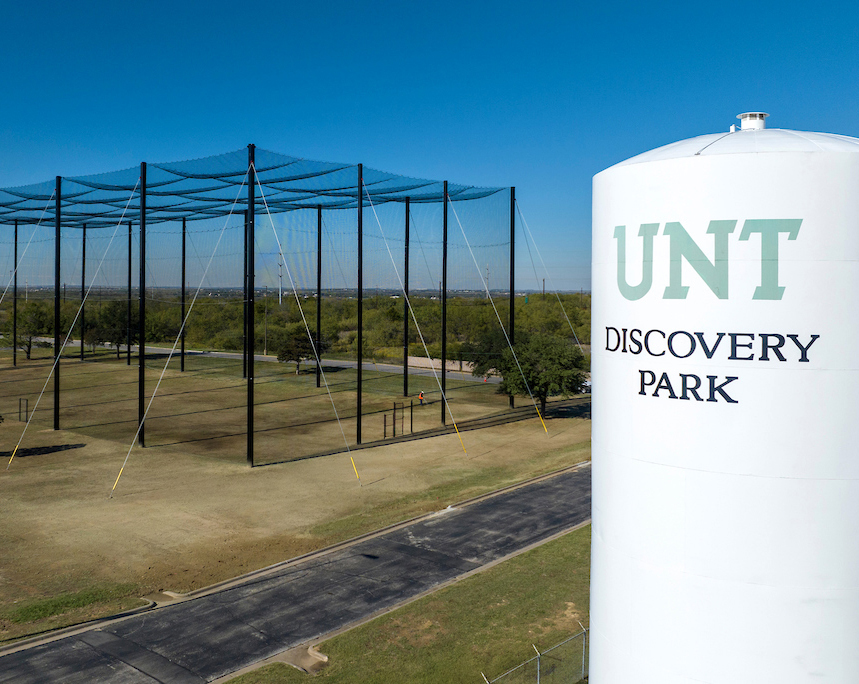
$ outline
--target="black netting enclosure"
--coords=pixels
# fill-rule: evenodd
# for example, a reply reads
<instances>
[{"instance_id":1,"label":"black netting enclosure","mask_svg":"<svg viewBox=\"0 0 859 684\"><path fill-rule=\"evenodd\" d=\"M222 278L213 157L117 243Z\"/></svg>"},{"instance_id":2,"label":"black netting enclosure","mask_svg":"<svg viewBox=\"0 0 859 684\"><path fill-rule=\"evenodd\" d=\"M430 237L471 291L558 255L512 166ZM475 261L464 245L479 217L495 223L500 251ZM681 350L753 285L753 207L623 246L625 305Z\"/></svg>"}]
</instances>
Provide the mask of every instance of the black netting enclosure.
<instances>
[{"instance_id":1,"label":"black netting enclosure","mask_svg":"<svg viewBox=\"0 0 859 684\"><path fill-rule=\"evenodd\" d=\"M514 189L481 187L406 177L358 165L312 161L270 152L250 145L248 149L190 161L145 164L129 169L0 190L0 268L3 274L0 321L6 382L0 393L0 413L44 429L61 429L129 445L181 450L210 458L245 459L252 465L282 462L393 440L437 433L504 414L513 401L498 392L496 378L472 375L473 363L494 350L489 340L513 339Z\"/></svg>"}]
</instances>

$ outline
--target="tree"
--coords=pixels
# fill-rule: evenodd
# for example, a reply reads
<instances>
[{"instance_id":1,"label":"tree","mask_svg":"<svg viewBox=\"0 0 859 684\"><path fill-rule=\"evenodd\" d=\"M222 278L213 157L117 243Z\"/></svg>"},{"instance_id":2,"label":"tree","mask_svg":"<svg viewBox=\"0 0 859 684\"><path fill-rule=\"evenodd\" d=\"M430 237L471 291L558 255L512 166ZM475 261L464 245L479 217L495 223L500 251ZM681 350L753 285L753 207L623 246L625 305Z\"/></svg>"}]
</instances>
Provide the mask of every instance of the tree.
<instances>
[{"instance_id":1,"label":"tree","mask_svg":"<svg viewBox=\"0 0 859 684\"><path fill-rule=\"evenodd\" d=\"M51 334L53 326L52 313L48 302L37 300L25 303L18 317L17 335L17 347L25 352L26 359L30 360L33 346L50 347L49 343L40 341L36 338Z\"/></svg>"},{"instance_id":2,"label":"tree","mask_svg":"<svg viewBox=\"0 0 859 684\"><path fill-rule=\"evenodd\" d=\"M510 394L527 395L529 387L534 398L540 401L541 412L545 413L547 397L561 395L566 397L580 392L585 379L588 366L587 360L578 347L566 338L542 334L532 335L527 341L515 345L518 363L509 349L504 352L499 371L502 376L501 391Z\"/></svg>"},{"instance_id":3,"label":"tree","mask_svg":"<svg viewBox=\"0 0 859 684\"><path fill-rule=\"evenodd\" d=\"M109 301L100 307L98 314L98 325L100 341L107 341L115 346L118 359L120 356L120 347L127 342L128 330L128 312L127 303L122 301ZM138 317L137 310L137 302L132 302L132 318L131 343L137 342L137 331L136 322Z\"/></svg>"},{"instance_id":4,"label":"tree","mask_svg":"<svg viewBox=\"0 0 859 684\"><path fill-rule=\"evenodd\" d=\"M89 346L92 353L94 354L97 347L103 344L106 340L103 329L99 326L94 326L88 324L84 333L84 343Z\"/></svg>"},{"instance_id":5,"label":"tree","mask_svg":"<svg viewBox=\"0 0 859 684\"><path fill-rule=\"evenodd\" d=\"M509 345L506 336L497 324L482 332L474 343L470 341L463 344L460 352L462 359L473 364L472 375L480 377L485 376L492 372L500 372L505 363L505 353L509 353ZM529 336L525 330L517 333L517 341L520 345L528 343Z\"/></svg>"},{"instance_id":6,"label":"tree","mask_svg":"<svg viewBox=\"0 0 859 684\"><path fill-rule=\"evenodd\" d=\"M299 374L301 361L307 359L315 360L314 348L303 324L294 324L289 326L276 336L274 347L277 351L277 358L279 362L296 362L296 374ZM320 357L329 349L330 345L324 337L319 343L316 352Z\"/></svg>"}]
</instances>

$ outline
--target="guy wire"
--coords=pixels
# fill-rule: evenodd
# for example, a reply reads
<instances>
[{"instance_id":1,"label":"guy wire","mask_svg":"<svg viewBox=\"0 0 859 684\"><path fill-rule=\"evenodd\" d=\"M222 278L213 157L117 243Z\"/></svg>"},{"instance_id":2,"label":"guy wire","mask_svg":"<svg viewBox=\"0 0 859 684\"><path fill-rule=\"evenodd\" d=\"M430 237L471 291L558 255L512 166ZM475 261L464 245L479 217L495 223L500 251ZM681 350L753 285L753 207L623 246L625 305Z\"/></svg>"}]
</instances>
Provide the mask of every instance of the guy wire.
<instances>
[{"instance_id":1,"label":"guy wire","mask_svg":"<svg viewBox=\"0 0 859 684\"><path fill-rule=\"evenodd\" d=\"M350 448L332 395L321 362L316 343L313 338L303 310L297 290L283 252L283 248L273 222L262 185L261 185L257 176L257 184L277 243L280 256L288 276L293 293L297 304L317 363L320 370L320 375L324 384L337 420L338 426L340 430L355 473L360 486L363 486ZM317 306L322 305L317 300Z\"/></svg>"},{"instance_id":2,"label":"guy wire","mask_svg":"<svg viewBox=\"0 0 859 684\"><path fill-rule=\"evenodd\" d=\"M533 243L542 264L547 277L549 277L549 273L536 242L522 213L517 199L516 205L519 215ZM576 342L581 352L584 353L584 351L557 291L552 288L560 306L563 314L570 328ZM526 245L528 244L526 237ZM529 253L530 255L530 246ZM536 269L535 274L536 277Z\"/></svg>"},{"instance_id":3,"label":"guy wire","mask_svg":"<svg viewBox=\"0 0 859 684\"><path fill-rule=\"evenodd\" d=\"M109 498L112 497L127 463L134 445L137 441L158 390L187 324L190 315L205 281L207 274L232 214L248 175L246 173L235 199L231 206L230 211L220 232L218 239L207 264L189 307L183 320L164 367L161 373L136 431L125 458L110 493Z\"/></svg>"},{"instance_id":4,"label":"guy wire","mask_svg":"<svg viewBox=\"0 0 859 684\"><path fill-rule=\"evenodd\" d=\"M545 432L548 434L547 427L538 407L515 351L504 326L494 302L489 289L474 255L474 254L452 201L451 202L451 208L459 226L462 234L470 253L476 269L495 313L498 321L523 380Z\"/></svg>"},{"instance_id":5,"label":"guy wire","mask_svg":"<svg viewBox=\"0 0 859 684\"><path fill-rule=\"evenodd\" d=\"M53 190L48 200L48 203L42 213L36 225L34 226L33 231L19 259L17 264L14 265L14 269L0 299L0 304L1 304L6 295L23 260L37 230L54 196L54 192ZM13 340L13 344L17 341Z\"/></svg>"},{"instance_id":6,"label":"guy wire","mask_svg":"<svg viewBox=\"0 0 859 684\"><path fill-rule=\"evenodd\" d=\"M133 189L117 225L94 274L87 290L83 298L62 345L57 353L43 387L28 418L21 435L12 453L5 470L8 470L24 438L50 380L61 358L63 352L71 336L73 330L98 276L107 254L119 228L122 224L125 214L139 184L139 180Z\"/></svg>"},{"instance_id":7,"label":"guy wire","mask_svg":"<svg viewBox=\"0 0 859 684\"><path fill-rule=\"evenodd\" d=\"M399 283L400 287L427 356L430 366L439 388L443 400L448 413L450 417L464 453L467 455L466 449L445 393L442 388L440 380L433 365L428 349L411 305L410 299L405 292L405 288L394 259L377 213L369 192L364 184L364 189L377 222Z\"/></svg>"}]
</instances>

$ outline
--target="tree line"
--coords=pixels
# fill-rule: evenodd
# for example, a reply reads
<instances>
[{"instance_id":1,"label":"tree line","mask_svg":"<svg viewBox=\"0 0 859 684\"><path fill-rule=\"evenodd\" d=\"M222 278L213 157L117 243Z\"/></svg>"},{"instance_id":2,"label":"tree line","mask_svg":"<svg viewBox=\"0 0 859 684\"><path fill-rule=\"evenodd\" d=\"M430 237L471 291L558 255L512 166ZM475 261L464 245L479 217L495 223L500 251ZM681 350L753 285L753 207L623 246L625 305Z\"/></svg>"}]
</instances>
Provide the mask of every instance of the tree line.
<instances>
[{"instance_id":1,"label":"tree line","mask_svg":"<svg viewBox=\"0 0 859 684\"><path fill-rule=\"evenodd\" d=\"M531 294L515 298L515 336L518 361L510 351L498 318L508 327L509 299L497 298L494 309L489 299L472 296L449 296L447 303L447 359L472 364L474 375L499 374L504 378L501 390L518 395L538 387L543 403L546 396L577 391L589 361L575 343L571 325L582 345L590 344L590 295L581 294L560 295L561 305L555 295ZM441 302L435 297L411 296L411 312L405 313L403 298L386 295L373 295L364 297L363 323L364 331L363 357L368 360L402 360L404 317L409 317L409 354L424 357L424 343L433 359L441 356ZM281 361L313 361L313 348L306 334L305 319L315 339L317 298L306 294L299 308L294 298L285 298L280 305L275 297L258 297L255 302L254 351L275 353ZM198 299L185 327L186 345L191 348L234 351L243 349L243 300L208 295ZM138 341L138 303L131 302L131 327L128 326L128 305L125 299L88 301L83 326L83 342L93 349L106 343L114 346L118 357L129 336L133 345ZM326 296L322 299L320 352L352 358L357 354L358 300L347 296ZM29 360L33 347L46 344L40 339L53 337L53 300L33 299L18 304L18 346ZM156 290L146 299L146 342L171 344L179 333L181 322L179 298L169 296L159 297ZM79 302L63 302L61 308L61 334L65 336L78 310ZM524 388L518 366L535 365L534 387ZM4 307L1 329L6 340L12 339L11 307ZM552 377L543 391L539 373ZM71 337L80 340L80 318ZM558 360L553 371L547 371L551 358Z\"/></svg>"}]
</instances>

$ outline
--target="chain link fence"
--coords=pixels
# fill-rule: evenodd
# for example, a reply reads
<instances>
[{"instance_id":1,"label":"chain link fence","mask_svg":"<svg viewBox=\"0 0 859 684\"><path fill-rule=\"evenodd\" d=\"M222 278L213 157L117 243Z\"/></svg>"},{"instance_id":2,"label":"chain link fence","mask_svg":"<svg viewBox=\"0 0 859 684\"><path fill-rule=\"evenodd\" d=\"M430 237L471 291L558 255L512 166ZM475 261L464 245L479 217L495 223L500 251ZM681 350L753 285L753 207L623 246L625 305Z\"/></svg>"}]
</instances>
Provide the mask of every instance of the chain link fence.
<instances>
[{"instance_id":1,"label":"chain link fence","mask_svg":"<svg viewBox=\"0 0 859 684\"><path fill-rule=\"evenodd\" d=\"M486 684L579 684L588 681L588 634L586 629L541 652L534 645L535 656L493 679L488 679L481 673Z\"/></svg>"}]
</instances>

